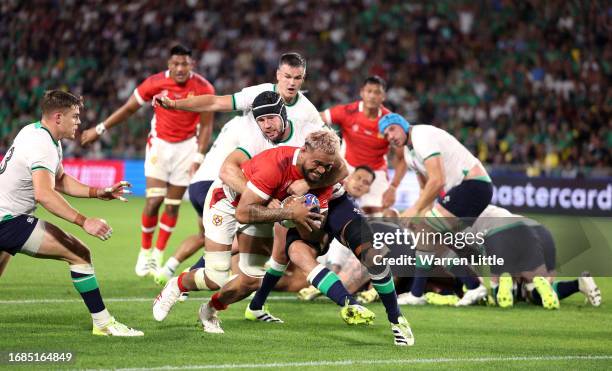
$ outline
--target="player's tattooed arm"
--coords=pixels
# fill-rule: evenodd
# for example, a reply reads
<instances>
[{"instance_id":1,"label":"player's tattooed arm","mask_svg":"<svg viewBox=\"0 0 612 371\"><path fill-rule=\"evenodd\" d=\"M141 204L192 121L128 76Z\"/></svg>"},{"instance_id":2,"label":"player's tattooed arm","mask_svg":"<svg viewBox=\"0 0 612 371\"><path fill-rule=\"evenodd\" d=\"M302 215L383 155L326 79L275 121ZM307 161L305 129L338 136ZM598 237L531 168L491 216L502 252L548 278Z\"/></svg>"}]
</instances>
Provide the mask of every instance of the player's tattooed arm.
<instances>
[{"instance_id":1,"label":"player's tattooed arm","mask_svg":"<svg viewBox=\"0 0 612 371\"><path fill-rule=\"evenodd\" d=\"M246 188L240 199L239 203L236 209L236 220L241 223L246 224L279 222L283 220L294 220L296 224L303 226L306 230L311 231L318 223L321 219L322 215L317 213L311 212L309 208L302 203L296 203L286 208L275 209L266 207L267 200L261 197L249 188Z\"/></svg>"},{"instance_id":2,"label":"player's tattooed arm","mask_svg":"<svg viewBox=\"0 0 612 371\"><path fill-rule=\"evenodd\" d=\"M219 175L220 179L234 191L240 194L244 193L246 188L247 180L241 168L242 163L243 163L249 159L247 155L241 150L236 149L227 157L221 167Z\"/></svg>"}]
</instances>

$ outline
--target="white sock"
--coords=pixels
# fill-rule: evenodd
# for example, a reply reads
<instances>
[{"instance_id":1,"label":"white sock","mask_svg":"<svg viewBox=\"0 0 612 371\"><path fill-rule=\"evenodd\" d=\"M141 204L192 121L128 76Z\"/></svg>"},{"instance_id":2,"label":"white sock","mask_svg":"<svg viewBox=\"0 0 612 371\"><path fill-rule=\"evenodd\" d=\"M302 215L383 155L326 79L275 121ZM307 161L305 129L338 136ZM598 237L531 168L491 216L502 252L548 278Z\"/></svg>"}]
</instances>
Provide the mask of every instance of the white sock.
<instances>
[{"instance_id":1,"label":"white sock","mask_svg":"<svg viewBox=\"0 0 612 371\"><path fill-rule=\"evenodd\" d=\"M112 317L106 308L100 312L96 313L91 313L94 325L99 328L102 328L106 326L112 319Z\"/></svg>"},{"instance_id":2,"label":"white sock","mask_svg":"<svg viewBox=\"0 0 612 371\"><path fill-rule=\"evenodd\" d=\"M170 274L172 276L175 272L180 263L175 257L170 257L165 264L164 267Z\"/></svg>"},{"instance_id":3,"label":"white sock","mask_svg":"<svg viewBox=\"0 0 612 371\"><path fill-rule=\"evenodd\" d=\"M180 262L174 257L170 257L166 263L165 264L167 268L168 268L174 273L179 265L180 265Z\"/></svg>"},{"instance_id":4,"label":"white sock","mask_svg":"<svg viewBox=\"0 0 612 371\"><path fill-rule=\"evenodd\" d=\"M147 249L141 247L140 253L141 251L141 253L150 254L151 252L151 248Z\"/></svg>"}]
</instances>

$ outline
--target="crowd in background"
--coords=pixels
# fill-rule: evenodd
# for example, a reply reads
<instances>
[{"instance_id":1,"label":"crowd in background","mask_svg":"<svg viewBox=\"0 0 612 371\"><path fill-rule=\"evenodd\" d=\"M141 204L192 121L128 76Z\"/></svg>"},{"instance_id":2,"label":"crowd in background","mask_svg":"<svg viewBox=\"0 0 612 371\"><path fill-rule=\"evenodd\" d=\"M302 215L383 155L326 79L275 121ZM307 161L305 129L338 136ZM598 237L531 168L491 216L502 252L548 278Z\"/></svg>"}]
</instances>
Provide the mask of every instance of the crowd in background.
<instances>
[{"instance_id":1,"label":"crowd in background","mask_svg":"<svg viewBox=\"0 0 612 371\"><path fill-rule=\"evenodd\" d=\"M612 4L604 1L518 1L502 0L417 2L361 0L291 1L287 0L243 1L89 1L67 0L22 2L18 0L5 0L0 3L0 154L5 152L20 127L39 118L38 101L46 89L63 88L84 96L86 107L81 117L85 128L94 125L124 103L142 79L165 68L169 48L178 41L194 49L195 69L213 83L219 94L230 94L252 84L274 81L278 55L291 50L303 53L309 63L304 88L309 99L321 110L331 105L356 100L363 78L376 73L388 82L386 106L406 116L410 122L434 124L451 132L488 165L538 175L571 177L612 175L612 42ZM143 157L151 110L142 108L129 122L112 129L102 142L87 150L66 142L66 156L130 158ZM217 114L216 132L228 116Z\"/></svg>"}]
</instances>

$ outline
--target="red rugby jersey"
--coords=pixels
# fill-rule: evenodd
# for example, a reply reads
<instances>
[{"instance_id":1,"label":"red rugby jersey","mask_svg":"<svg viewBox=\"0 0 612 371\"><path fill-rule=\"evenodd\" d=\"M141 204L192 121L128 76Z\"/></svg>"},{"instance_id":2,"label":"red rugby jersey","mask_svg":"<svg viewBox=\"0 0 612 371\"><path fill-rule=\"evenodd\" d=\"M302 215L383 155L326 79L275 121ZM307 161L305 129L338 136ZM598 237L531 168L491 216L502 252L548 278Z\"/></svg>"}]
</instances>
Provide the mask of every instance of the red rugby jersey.
<instances>
[{"instance_id":1,"label":"red rugby jersey","mask_svg":"<svg viewBox=\"0 0 612 371\"><path fill-rule=\"evenodd\" d=\"M379 118L390 112L387 108L383 107L379 110L377 118L373 119L369 119L365 114L362 101L357 101L347 104L334 106L324 111L325 121L329 124L335 124L340 126L345 144L346 148L345 159L351 166L356 167L362 165L366 165L375 170L387 169L387 165L385 157L389 150L389 142L385 140L383 135L379 133L378 124Z\"/></svg>"},{"instance_id":2,"label":"red rugby jersey","mask_svg":"<svg viewBox=\"0 0 612 371\"><path fill-rule=\"evenodd\" d=\"M156 74L149 77L138 86L134 91L134 95L138 102L142 105L151 100L155 95L162 94L168 96L172 99L181 99L198 95L211 94L215 94L214 87L205 78L198 74L192 72L190 77L185 84L179 85L170 77L169 71L164 71ZM180 142L188 139L196 135L196 130L197 126L200 121L200 113L177 110L168 110L158 106L154 108L154 115L151 121L151 135L169 142Z\"/></svg>"}]
</instances>

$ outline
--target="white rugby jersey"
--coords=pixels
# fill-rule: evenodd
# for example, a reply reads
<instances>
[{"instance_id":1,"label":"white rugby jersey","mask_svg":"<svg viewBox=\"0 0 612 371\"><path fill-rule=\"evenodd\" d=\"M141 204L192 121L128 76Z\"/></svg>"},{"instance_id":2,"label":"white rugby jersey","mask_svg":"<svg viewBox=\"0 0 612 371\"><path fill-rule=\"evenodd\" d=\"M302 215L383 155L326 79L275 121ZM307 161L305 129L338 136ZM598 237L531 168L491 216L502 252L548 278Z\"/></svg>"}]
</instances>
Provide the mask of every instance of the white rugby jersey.
<instances>
[{"instance_id":1,"label":"white rugby jersey","mask_svg":"<svg viewBox=\"0 0 612 371\"><path fill-rule=\"evenodd\" d=\"M299 91L295 98L294 102L290 103L285 103L288 119L298 126L304 123L319 123L323 126L323 122L316 107ZM255 98L261 93L267 91L272 91L277 92L277 84L266 83L248 87L232 95L233 109L242 111L245 116L251 111L252 104Z\"/></svg>"},{"instance_id":2,"label":"white rugby jersey","mask_svg":"<svg viewBox=\"0 0 612 371\"><path fill-rule=\"evenodd\" d=\"M62 149L60 141L55 141L48 130L39 121L26 126L20 130L13 143L0 164L0 220L7 220L19 215L32 215L36 208L32 177L33 171L49 171L55 176L60 169L62 158Z\"/></svg>"},{"instance_id":3,"label":"white rugby jersey","mask_svg":"<svg viewBox=\"0 0 612 371\"><path fill-rule=\"evenodd\" d=\"M461 183L466 175L472 167L481 162L475 157L455 138L450 134L443 130L431 125L414 125L411 129L412 152L406 145L404 149L404 154L408 164L427 177L424 161L433 156L441 156L445 180L444 191L447 192L452 188Z\"/></svg>"},{"instance_id":4,"label":"white rugby jersey","mask_svg":"<svg viewBox=\"0 0 612 371\"><path fill-rule=\"evenodd\" d=\"M469 231L474 232L481 232L487 237L512 227L521 225L534 226L540 225L536 221L517 214L512 213L506 209L493 205L488 205L486 209L481 213L474 223Z\"/></svg>"},{"instance_id":5,"label":"white rugby jersey","mask_svg":"<svg viewBox=\"0 0 612 371\"><path fill-rule=\"evenodd\" d=\"M191 184L202 181L213 181L218 178L219 172L223 163L228 155L238 147L240 142L240 137L248 124L248 118L244 116L236 116L226 123L223 127L207 154L204 161L198 169L191 180Z\"/></svg>"},{"instance_id":6,"label":"white rugby jersey","mask_svg":"<svg viewBox=\"0 0 612 371\"><path fill-rule=\"evenodd\" d=\"M299 125L295 124L290 118L286 130L289 130L290 133L287 139L281 142L275 143L269 140L261 130L251 113L248 114L248 122L243 125L239 144L236 148L243 151L250 158L268 149L283 146L303 147L306 137L313 132L323 130L329 130L327 126L320 120L319 121L303 122Z\"/></svg>"}]
</instances>

